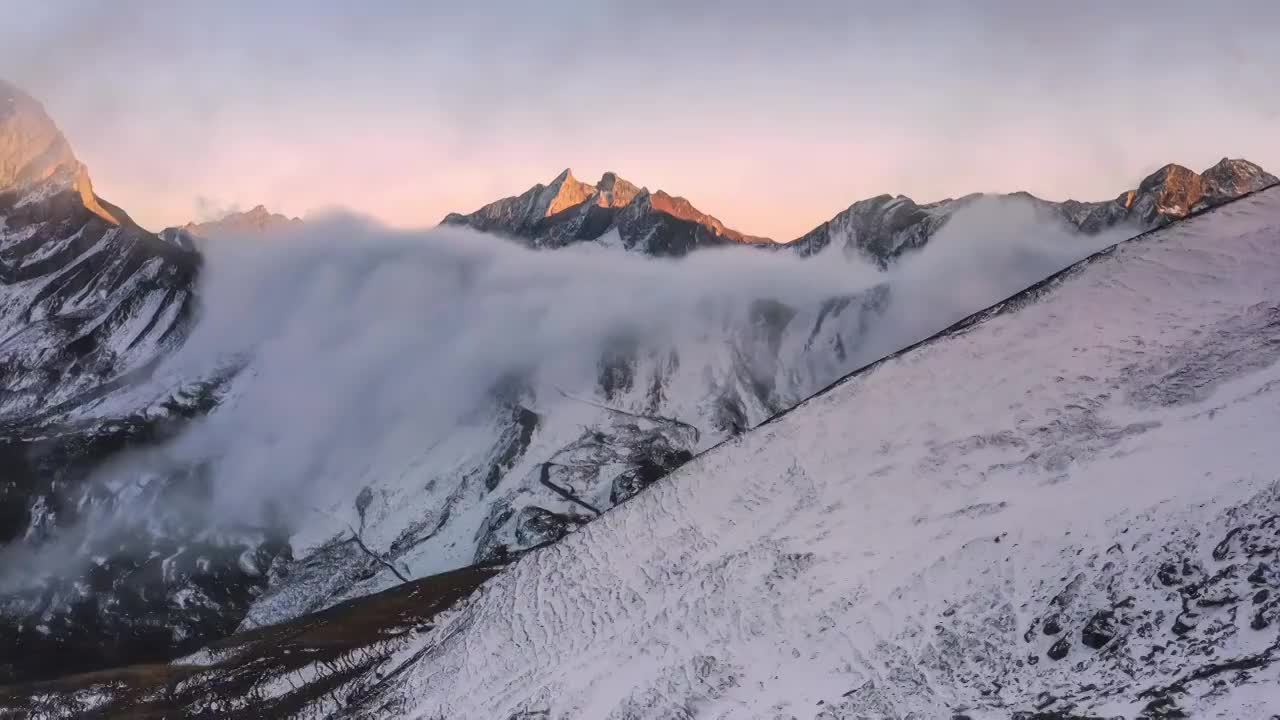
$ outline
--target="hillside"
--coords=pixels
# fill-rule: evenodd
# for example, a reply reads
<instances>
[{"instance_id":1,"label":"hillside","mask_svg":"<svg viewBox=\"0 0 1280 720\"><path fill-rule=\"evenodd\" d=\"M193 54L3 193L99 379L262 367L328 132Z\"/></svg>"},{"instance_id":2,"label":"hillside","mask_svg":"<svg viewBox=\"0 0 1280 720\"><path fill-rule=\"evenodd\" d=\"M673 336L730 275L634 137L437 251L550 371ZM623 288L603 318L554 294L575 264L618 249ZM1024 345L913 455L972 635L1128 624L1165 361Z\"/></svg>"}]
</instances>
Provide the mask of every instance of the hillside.
<instances>
[{"instance_id":1,"label":"hillside","mask_svg":"<svg viewBox=\"0 0 1280 720\"><path fill-rule=\"evenodd\" d=\"M1280 547L1280 486L1270 469L1280 458L1270 435L1280 421L1272 393L1280 384L1275 347L1280 347L1280 191L1272 190L1103 253L924 344L878 363L756 430L690 462L641 496L554 546L523 560L382 668L387 678L349 696L359 708L390 707L408 717L668 717L684 714L741 717L1000 717L1037 710L1080 715L1173 715L1176 707L1196 717L1257 717L1276 706L1277 579L1269 559Z\"/></svg>"},{"instance_id":2,"label":"hillside","mask_svg":"<svg viewBox=\"0 0 1280 720\"><path fill-rule=\"evenodd\" d=\"M1280 342L1280 189L1273 189L1103 251L921 343L863 369L758 428L707 451L623 505L562 540L522 558L452 610L390 635L367 634L327 659L261 675L250 691L229 685L265 648L224 646L175 666L188 709L218 707L229 717L285 705L310 716L456 718L680 717L909 718L1259 717L1275 706L1279 578L1270 563L1280 546L1280 487L1268 469L1280 460L1271 436L1280 419L1274 400ZM136 676L115 674L8 692L10 707L88 708L118 713L148 694ZM379 594L343 607L348 616L365 603L395 601Z\"/></svg>"}]
</instances>

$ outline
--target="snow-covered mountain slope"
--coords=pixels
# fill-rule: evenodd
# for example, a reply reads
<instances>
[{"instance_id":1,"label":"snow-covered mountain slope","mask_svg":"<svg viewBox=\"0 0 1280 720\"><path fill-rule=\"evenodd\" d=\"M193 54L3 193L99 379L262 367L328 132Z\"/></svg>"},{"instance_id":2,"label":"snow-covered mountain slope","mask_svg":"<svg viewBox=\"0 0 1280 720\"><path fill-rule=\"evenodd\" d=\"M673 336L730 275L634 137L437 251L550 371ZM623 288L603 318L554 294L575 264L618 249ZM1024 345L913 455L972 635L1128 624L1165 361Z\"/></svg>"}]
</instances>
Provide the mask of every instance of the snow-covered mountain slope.
<instances>
[{"instance_id":1,"label":"snow-covered mountain slope","mask_svg":"<svg viewBox=\"0 0 1280 720\"><path fill-rule=\"evenodd\" d=\"M211 400L209 378L181 378L138 405L112 409L110 398L146 380L159 360L182 343L194 318L199 255L164 241L136 225L125 212L95 195L88 173L38 102L0 81L0 681L91 668L111 663L172 654L173 644L198 643L233 630L253 590L266 580L242 570L241 555L262 545L260 536L252 546L169 526L162 510L165 484L142 476L110 485L92 481L100 467L135 446L157 442L172 434L172 421L204 411ZM115 517L121 507L147 522L129 529L96 518ZM75 572L60 573L77 556L84 561Z\"/></svg>"},{"instance_id":2,"label":"snow-covered mountain slope","mask_svg":"<svg viewBox=\"0 0 1280 720\"><path fill-rule=\"evenodd\" d=\"M0 691L0 708L58 716L87 712L217 713L228 718L287 712L306 717L533 718L1004 718L1268 717L1280 702L1275 661L1280 642L1280 580L1273 563L1280 546L1280 451L1270 439L1280 419L1273 393L1280 384L1280 189L1273 189L1105 251L913 347L875 363L771 421L700 455L629 501L559 542L526 555L454 608L439 615L441 603L486 578L491 568L432 578L217 645L170 668L143 667Z\"/></svg>"},{"instance_id":3,"label":"snow-covered mountain slope","mask_svg":"<svg viewBox=\"0 0 1280 720\"><path fill-rule=\"evenodd\" d=\"M190 301L198 257L177 250L135 225L125 213L95 195L86 169L76 159L66 141L36 100L0 81L0 421L27 418L103 388L140 369L181 338L180 330L190 314Z\"/></svg>"},{"instance_id":4,"label":"snow-covered mountain slope","mask_svg":"<svg viewBox=\"0 0 1280 720\"><path fill-rule=\"evenodd\" d=\"M671 263L589 246L542 254L450 228L419 236L342 223L310 225L306 234L269 243L207 245L202 321L185 345L156 368L151 381L125 387L77 408L75 417L96 425L116 417L151 417L173 397L202 406L200 422L166 431L160 439L91 474L100 513L90 521L114 531L90 536L111 539L116 527L143 528L120 553L67 548L36 535L41 552L104 557L112 570L126 568L157 599L151 650L185 647L233 623L245 629L288 619L397 584L480 562L502 562L575 530L698 452L790 406L852 368L918 339L1126 234L1081 236L1060 220L1049 223L1025 198L978 198L952 216L926 249L881 272L839 252L812 260L733 247ZM150 576L144 558L176 555L221 578L198 597L211 612L196 626L184 621L194 572ZM70 614L90 570L73 568L21 604L26 610ZM120 500L139 478L152 478L147 503Z\"/></svg>"},{"instance_id":5,"label":"snow-covered mountain slope","mask_svg":"<svg viewBox=\"0 0 1280 720\"><path fill-rule=\"evenodd\" d=\"M1280 190L1271 190L1107 251L911 350L889 357L759 428L693 460L639 496L550 547L528 555L403 649L374 676L350 686L325 713L464 718L873 717L1009 717L1015 712L1110 716L1264 717L1280 706L1276 665L1280 579L1272 566L1280 544L1276 387L1280 387Z\"/></svg>"}]
</instances>

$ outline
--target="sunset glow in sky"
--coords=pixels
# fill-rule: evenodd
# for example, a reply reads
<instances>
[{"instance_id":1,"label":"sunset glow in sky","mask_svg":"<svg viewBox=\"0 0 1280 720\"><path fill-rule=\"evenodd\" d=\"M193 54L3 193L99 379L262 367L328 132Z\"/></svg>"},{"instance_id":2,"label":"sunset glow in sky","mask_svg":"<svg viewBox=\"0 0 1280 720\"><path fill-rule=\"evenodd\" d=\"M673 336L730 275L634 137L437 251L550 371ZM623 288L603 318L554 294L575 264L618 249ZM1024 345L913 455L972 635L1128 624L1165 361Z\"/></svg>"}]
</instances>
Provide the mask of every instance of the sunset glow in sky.
<instances>
[{"instance_id":1,"label":"sunset glow in sky","mask_svg":"<svg viewBox=\"0 0 1280 720\"><path fill-rule=\"evenodd\" d=\"M188 2L0 0L0 74L42 100L93 174L97 191L153 229L263 204L291 215L340 204L398 225L424 225L551 179L566 166L590 183L610 169L638 184L686 196L701 209L746 232L789 240L859 199L888 191L927 201L974 191L1028 190L1048 198L1110 199L1166 161L1203 169L1224 156L1249 158L1276 173L1280 167L1280 3L1270 2L981 2L546 2Z\"/></svg>"}]
</instances>

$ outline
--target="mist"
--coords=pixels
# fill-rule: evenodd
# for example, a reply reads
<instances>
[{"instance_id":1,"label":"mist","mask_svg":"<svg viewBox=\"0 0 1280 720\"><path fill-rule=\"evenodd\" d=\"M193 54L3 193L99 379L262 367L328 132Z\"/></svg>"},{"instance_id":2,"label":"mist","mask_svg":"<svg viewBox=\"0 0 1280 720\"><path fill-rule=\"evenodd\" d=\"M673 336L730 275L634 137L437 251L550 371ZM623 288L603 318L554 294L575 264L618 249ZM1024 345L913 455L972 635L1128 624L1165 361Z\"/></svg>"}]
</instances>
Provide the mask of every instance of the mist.
<instances>
[{"instance_id":1,"label":"mist","mask_svg":"<svg viewBox=\"0 0 1280 720\"><path fill-rule=\"evenodd\" d=\"M960 211L925 248L883 272L835 241L825 254L810 259L737 247L701 251L676 261L593 247L536 252L511 242L465 229L444 227L422 232L393 231L357 216L330 214L273 241L205 243L207 262L201 291L202 319L187 344L162 369L178 377L198 377L237 362L247 367L225 403L181 437L169 451L188 462L215 459L214 512L229 517L253 517L266 500L285 506L302 491L319 498L332 489L351 494L376 478L384 458L433 443L487 405L500 382L519 377L532 389L561 388L592 396L602 353L621 335L644 348L679 348L684 356L697 358L697 349L730 342L755 301L772 300L803 311L886 284L891 302L857 342L852 356L797 392L796 401L846 371L914 342L1131 233L1086 237L1042 217L1021 201L991 198Z\"/></svg>"},{"instance_id":2,"label":"mist","mask_svg":"<svg viewBox=\"0 0 1280 720\"><path fill-rule=\"evenodd\" d=\"M500 383L514 377L540 388L557 387L591 394L601 355L612 340L624 335L644 346L690 346L744 319L752 301L767 297L797 307L815 306L828 298L858 292L879 281L879 274L863 263L822 264L785 254L733 249L702 251L682 260L661 260L597 248L539 252L469 230L444 227L424 232L393 231L356 217L333 215L311 221L299 232L268 242L208 242L200 324L184 348L161 369L164 374L195 378L236 362L247 366L227 402L186 433L168 452L192 461L216 456L214 512L239 518L260 508L265 497L287 506L300 490L322 496L331 488L353 492L372 480L370 468L386 457L431 444L486 405Z\"/></svg>"},{"instance_id":3,"label":"mist","mask_svg":"<svg viewBox=\"0 0 1280 720\"><path fill-rule=\"evenodd\" d=\"M682 372L697 375L697 358L736 342L758 300L779 302L810 318L829 299L865 297L874 288L887 289L888 302L844 341L850 354L747 358L763 367L810 368L786 393L792 404L851 370L915 342L1130 234L1131 228L1085 237L1019 199L986 198L959 210L925 248L880 271L837 238L825 252L805 260L788 252L735 247L696 252L682 259L660 259L592 246L541 252L464 228L395 231L363 217L333 212L271 238L231 238L203 244L199 320L187 342L157 368L149 391L161 392L182 382L235 371L218 406L163 447L127 453L99 471L93 482L106 489L147 488L149 477L200 473L198 497L172 492L108 503L87 518L96 527L68 529L42 545L38 558L6 558L0 584L11 585L35 567L47 576L90 552L95 542L139 523L177 527L206 535L282 524L290 532L342 532L347 523L331 510L350 503L363 486L396 481L422 482L439 468L413 467L409 459L491 410L499 389L514 383L535 408L558 390L594 397L601 355L621 336L644 349L678 348Z\"/></svg>"}]
</instances>

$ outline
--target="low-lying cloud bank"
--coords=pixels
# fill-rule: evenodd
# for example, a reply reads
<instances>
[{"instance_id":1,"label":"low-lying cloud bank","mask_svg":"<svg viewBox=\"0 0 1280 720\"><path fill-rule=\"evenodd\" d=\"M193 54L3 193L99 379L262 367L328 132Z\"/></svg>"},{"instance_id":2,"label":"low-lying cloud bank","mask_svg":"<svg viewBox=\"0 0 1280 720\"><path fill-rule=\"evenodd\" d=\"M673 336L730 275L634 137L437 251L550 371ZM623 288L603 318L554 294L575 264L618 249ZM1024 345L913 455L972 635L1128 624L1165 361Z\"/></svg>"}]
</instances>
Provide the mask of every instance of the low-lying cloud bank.
<instances>
[{"instance_id":1,"label":"low-lying cloud bank","mask_svg":"<svg viewBox=\"0 0 1280 720\"><path fill-rule=\"evenodd\" d=\"M197 516L205 531L282 521L294 530L306 522L315 501L335 491L353 494L409 447L429 447L484 407L495 387L516 377L590 396L594 390L602 352L621 335L644 347L676 347L685 355L731 342L756 301L772 300L800 310L817 308L830 299L854 297L883 285L888 301L851 342L848 356L823 366L828 376L807 378L812 387L796 389L797 399L861 365L914 342L1132 233L1124 230L1090 238L1014 199L990 198L960 210L926 247L882 271L845 250L840 239L819 256L803 259L784 251L730 248L698 252L679 260L657 259L594 247L535 252L508 241L455 227L412 232L390 230L360 218L334 213L274 239L209 241L201 283L201 318L188 342L159 368L156 382L203 377L228 366L243 367L220 405L162 449L135 453L102 469L99 481L119 488L172 468L201 467L206 493L198 502L176 502L164 510ZM5 559L6 585L33 570L48 573L48 543L44 558ZM94 532L63 535L62 557L88 554ZM119 502L109 523L138 514Z\"/></svg>"}]
</instances>

